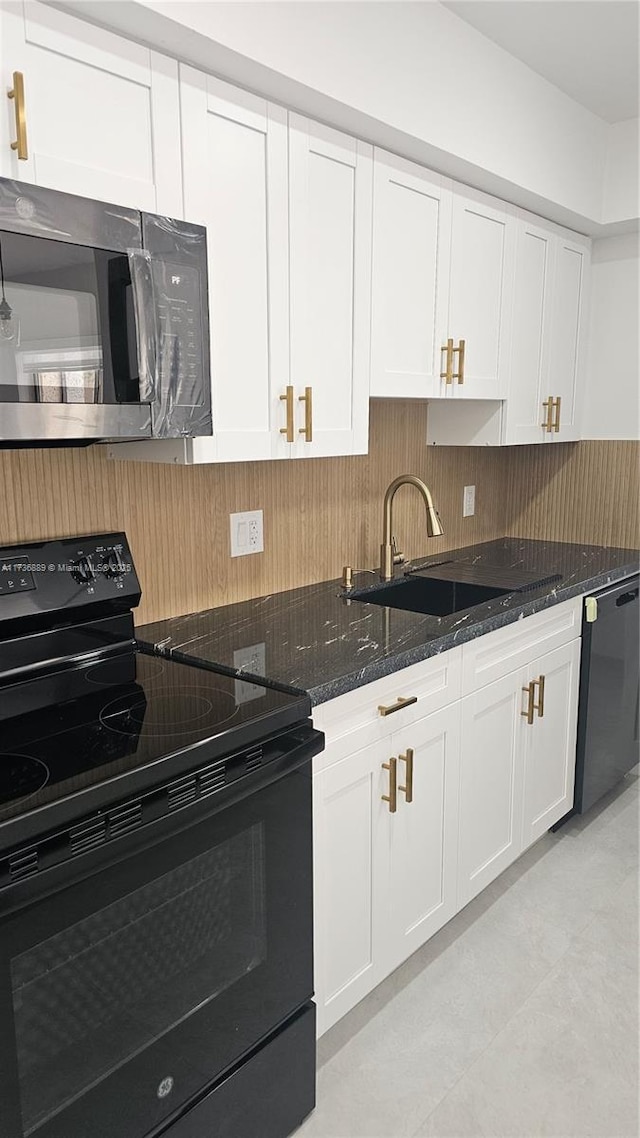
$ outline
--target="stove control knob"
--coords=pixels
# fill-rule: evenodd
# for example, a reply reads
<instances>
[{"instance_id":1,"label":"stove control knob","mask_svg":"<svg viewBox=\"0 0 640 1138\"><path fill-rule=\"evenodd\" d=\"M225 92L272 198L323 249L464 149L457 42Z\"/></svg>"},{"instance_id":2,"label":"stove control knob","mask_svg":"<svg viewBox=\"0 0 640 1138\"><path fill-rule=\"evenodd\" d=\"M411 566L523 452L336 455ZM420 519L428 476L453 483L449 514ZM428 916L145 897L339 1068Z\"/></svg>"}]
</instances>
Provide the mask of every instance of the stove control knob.
<instances>
[{"instance_id":1,"label":"stove control knob","mask_svg":"<svg viewBox=\"0 0 640 1138\"><path fill-rule=\"evenodd\" d=\"M105 556L102 562L102 571L106 577L113 578L123 576L126 571L126 566L119 551L113 550Z\"/></svg>"},{"instance_id":2,"label":"stove control knob","mask_svg":"<svg viewBox=\"0 0 640 1138\"><path fill-rule=\"evenodd\" d=\"M80 584L89 584L95 577L95 571L93 566L89 557L82 557L72 565L72 575L75 581Z\"/></svg>"}]
</instances>

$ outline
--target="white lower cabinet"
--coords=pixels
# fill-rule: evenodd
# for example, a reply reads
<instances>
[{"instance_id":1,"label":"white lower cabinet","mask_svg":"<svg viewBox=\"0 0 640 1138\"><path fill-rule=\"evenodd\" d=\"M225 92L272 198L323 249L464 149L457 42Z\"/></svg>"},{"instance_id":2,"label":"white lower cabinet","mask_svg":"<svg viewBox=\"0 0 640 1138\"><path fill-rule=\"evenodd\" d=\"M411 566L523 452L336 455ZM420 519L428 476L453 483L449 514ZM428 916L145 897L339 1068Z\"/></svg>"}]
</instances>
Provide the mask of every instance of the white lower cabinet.
<instances>
[{"instance_id":1,"label":"white lower cabinet","mask_svg":"<svg viewBox=\"0 0 640 1138\"><path fill-rule=\"evenodd\" d=\"M579 626L580 598L556 606L322 705L313 716L317 726L326 731L327 744L314 769L315 983L319 1035L323 1034L572 808L573 799L580 651ZM388 715L399 695L399 708Z\"/></svg>"},{"instance_id":2,"label":"white lower cabinet","mask_svg":"<svg viewBox=\"0 0 640 1138\"><path fill-rule=\"evenodd\" d=\"M387 935L385 972L390 971L407 958L456 913L456 856L460 739L459 707L455 704L396 733L391 737L389 751L397 762L397 809L394 815L386 802L383 856L389 866L388 881L389 890L385 916Z\"/></svg>"},{"instance_id":3,"label":"white lower cabinet","mask_svg":"<svg viewBox=\"0 0 640 1138\"><path fill-rule=\"evenodd\" d=\"M374 743L341 760L313 777L314 843L314 878L315 984L319 1036L336 1022L385 977L380 942L385 933L381 919L388 869L382 853L383 835L381 824L385 804L381 800L386 748L384 743Z\"/></svg>"},{"instance_id":4,"label":"white lower cabinet","mask_svg":"<svg viewBox=\"0 0 640 1138\"><path fill-rule=\"evenodd\" d=\"M506 868L521 852L522 768L523 733L521 716L523 672L513 673L462 699L462 745L460 791L458 882L458 903L461 908Z\"/></svg>"},{"instance_id":5,"label":"white lower cabinet","mask_svg":"<svg viewBox=\"0 0 640 1138\"><path fill-rule=\"evenodd\" d=\"M463 907L520 855L523 851L569 811L573 803L580 649L580 640L574 639L463 699L459 827L458 906Z\"/></svg>"},{"instance_id":6,"label":"white lower cabinet","mask_svg":"<svg viewBox=\"0 0 640 1138\"><path fill-rule=\"evenodd\" d=\"M314 808L316 969L315 980L319 1035L329 1028L455 914L459 723L456 703L339 760L314 775Z\"/></svg>"},{"instance_id":7,"label":"white lower cabinet","mask_svg":"<svg viewBox=\"0 0 640 1138\"><path fill-rule=\"evenodd\" d=\"M528 680L536 685L536 704L534 722L530 726L523 717L527 733L527 746L525 750L522 835L523 849L530 845L571 809L574 795L575 761L581 640L574 640L538 659L530 666Z\"/></svg>"}]
</instances>

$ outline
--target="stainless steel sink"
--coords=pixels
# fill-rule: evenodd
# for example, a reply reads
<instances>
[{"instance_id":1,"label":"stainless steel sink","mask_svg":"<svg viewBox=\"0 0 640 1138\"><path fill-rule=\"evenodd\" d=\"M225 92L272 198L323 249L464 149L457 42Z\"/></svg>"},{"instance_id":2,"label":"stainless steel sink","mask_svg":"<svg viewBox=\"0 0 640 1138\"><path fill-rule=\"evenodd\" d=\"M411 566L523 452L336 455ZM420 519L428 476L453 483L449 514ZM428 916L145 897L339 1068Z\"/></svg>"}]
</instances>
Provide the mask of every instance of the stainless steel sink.
<instances>
[{"instance_id":1,"label":"stainless steel sink","mask_svg":"<svg viewBox=\"0 0 640 1138\"><path fill-rule=\"evenodd\" d=\"M353 598L360 601L427 615L442 616L450 615L473 607L484 602L506 595L513 590L480 584L428 577L410 576L377 587L362 589L350 594Z\"/></svg>"}]
</instances>

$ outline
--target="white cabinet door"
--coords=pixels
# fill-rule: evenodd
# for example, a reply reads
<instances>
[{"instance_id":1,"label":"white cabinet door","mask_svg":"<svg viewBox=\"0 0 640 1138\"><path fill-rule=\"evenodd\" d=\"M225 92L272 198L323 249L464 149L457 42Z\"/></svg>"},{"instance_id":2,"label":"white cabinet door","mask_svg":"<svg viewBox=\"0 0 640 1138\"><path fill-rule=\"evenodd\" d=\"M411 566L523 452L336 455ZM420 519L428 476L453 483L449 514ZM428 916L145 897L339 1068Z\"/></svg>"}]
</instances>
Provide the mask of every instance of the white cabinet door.
<instances>
[{"instance_id":1,"label":"white cabinet door","mask_svg":"<svg viewBox=\"0 0 640 1138\"><path fill-rule=\"evenodd\" d=\"M387 809L381 797L387 792L388 774L381 765L387 760L387 747L380 743L362 749L315 774L313 779L314 855L315 990L319 1036L329 1028L380 982L385 974L385 911L388 889L388 864L382 844L381 814Z\"/></svg>"},{"instance_id":2,"label":"white cabinet door","mask_svg":"<svg viewBox=\"0 0 640 1138\"><path fill-rule=\"evenodd\" d=\"M6 176L76 194L182 218L178 63L135 43L44 4L31 1L6 7L0 16L2 84L6 91L12 86L13 71L24 73L28 158L21 161L10 147L15 136L14 101L6 99L0 122L0 173Z\"/></svg>"},{"instance_id":3,"label":"white cabinet door","mask_svg":"<svg viewBox=\"0 0 640 1138\"><path fill-rule=\"evenodd\" d=\"M447 331L451 213L451 185L443 178L413 163L376 149L374 155L373 242L371 345L371 396L424 398L441 395L441 345L446 343Z\"/></svg>"},{"instance_id":4,"label":"white cabinet door","mask_svg":"<svg viewBox=\"0 0 640 1138\"><path fill-rule=\"evenodd\" d=\"M582 392L586 379L586 365L585 352L587 328L588 284L590 261L589 243L561 236L557 243L553 298L553 314L551 323L549 365L549 389L555 398L562 400L556 413L559 430L544 435L547 441L566 441L580 438L580 409Z\"/></svg>"},{"instance_id":5,"label":"white cabinet door","mask_svg":"<svg viewBox=\"0 0 640 1138\"><path fill-rule=\"evenodd\" d=\"M185 207L188 218L207 226L211 354L213 437L192 440L193 462L241 461L288 456L292 448L278 428L285 424L285 406L278 397L285 393L288 380L287 153L286 110L185 66L181 68L181 101Z\"/></svg>"},{"instance_id":6,"label":"white cabinet door","mask_svg":"<svg viewBox=\"0 0 640 1138\"><path fill-rule=\"evenodd\" d=\"M511 335L511 317L515 246L515 218L507 206L500 208L493 199L475 191L454 189L452 207L451 268L448 332L456 348L464 341L463 383L457 378L444 392L457 398L480 399L503 399L507 384ZM460 374L460 354L456 352L453 372Z\"/></svg>"},{"instance_id":7,"label":"white cabinet door","mask_svg":"<svg viewBox=\"0 0 640 1138\"><path fill-rule=\"evenodd\" d=\"M534 661L530 666L527 681L535 681L536 709L533 725L525 723L526 737L523 820L523 848L527 847L572 809L574 793L580 653L581 641L576 639Z\"/></svg>"},{"instance_id":8,"label":"white cabinet door","mask_svg":"<svg viewBox=\"0 0 640 1138\"><path fill-rule=\"evenodd\" d=\"M463 699L459 827L458 908L462 907L505 869L520 854L522 841L523 729L525 721L521 714L526 697L522 689L525 684L526 672L522 670L512 673Z\"/></svg>"},{"instance_id":9,"label":"white cabinet door","mask_svg":"<svg viewBox=\"0 0 640 1138\"><path fill-rule=\"evenodd\" d=\"M520 219L517 224L517 239L511 362L505 410L505 444L537 443L551 437L545 432L546 410L542 403L550 397L549 359L554 265L557 238L551 231L528 220Z\"/></svg>"},{"instance_id":10,"label":"white cabinet door","mask_svg":"<svg viewBox=\"0 0 640 1138\"><path fill-rule=\"evenodd\" d=\"M459 766L460 744L460 704L456 703L394 734L391 739L389 753L396 758L398 783L397 812L384 815L389 864L389 957L386 971L390 971L406 959L456 913Z\"/></svg>"},{"instance_id":11,"label":"white cabinet door","mask_svg":"<svg viewBox=\"0 0 640 1138\"><path fill-rule=\"evenodd\" d=\"M366 144L291 113L289 141L290 326L291 378L296 398L297 457L367 453L368 438L372 187L372 148ZM304 435L306 409L312 428L311 442ZM308 407L303 398L308 387L312 404Z\"/></svg>"}]
</instances>

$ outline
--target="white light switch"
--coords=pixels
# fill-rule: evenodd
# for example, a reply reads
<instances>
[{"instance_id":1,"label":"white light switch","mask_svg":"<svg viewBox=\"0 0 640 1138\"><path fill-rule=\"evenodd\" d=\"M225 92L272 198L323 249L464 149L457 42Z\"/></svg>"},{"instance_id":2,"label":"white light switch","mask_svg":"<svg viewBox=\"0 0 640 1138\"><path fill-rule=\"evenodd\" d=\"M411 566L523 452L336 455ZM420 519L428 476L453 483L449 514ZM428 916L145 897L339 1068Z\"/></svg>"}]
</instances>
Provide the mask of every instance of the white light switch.
<instances>
[{"instance_id":1,"label":"white light switch","mask_svg":"<svg viewBox=\"0 0 640 1138\"><path fill-rule=\"evenodd\" d=\"M463 499L463 517L473 516L475 513L475 485L464 486Z\"/></svg>"},{"instance_id":2,"label":"white light switch","mask_svg":"<svg viewBox=\"0 0 640 1138\"><path fill-rule=\"evenodd\" d=\"M264 548L263 527L263 510L230 514L230 535L231 557L235 557L262 552Z\"/></svg>"}]
</instances>

